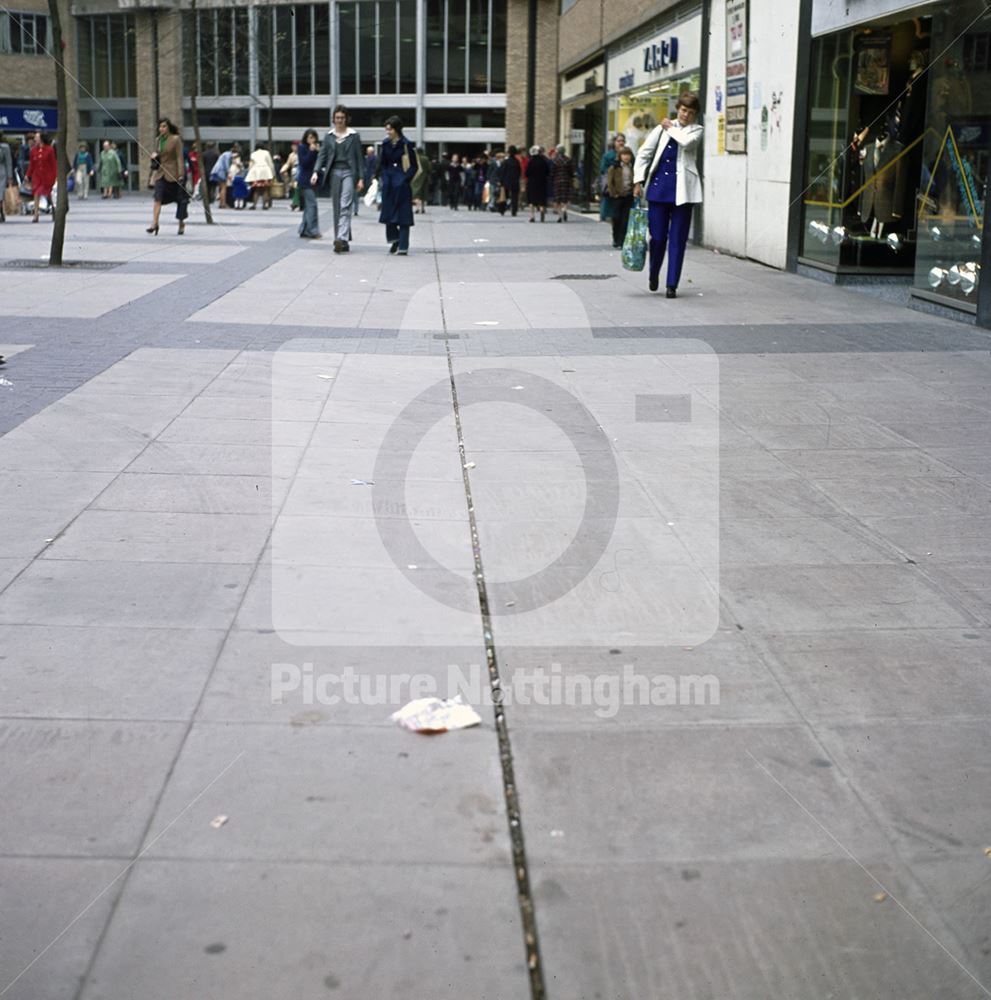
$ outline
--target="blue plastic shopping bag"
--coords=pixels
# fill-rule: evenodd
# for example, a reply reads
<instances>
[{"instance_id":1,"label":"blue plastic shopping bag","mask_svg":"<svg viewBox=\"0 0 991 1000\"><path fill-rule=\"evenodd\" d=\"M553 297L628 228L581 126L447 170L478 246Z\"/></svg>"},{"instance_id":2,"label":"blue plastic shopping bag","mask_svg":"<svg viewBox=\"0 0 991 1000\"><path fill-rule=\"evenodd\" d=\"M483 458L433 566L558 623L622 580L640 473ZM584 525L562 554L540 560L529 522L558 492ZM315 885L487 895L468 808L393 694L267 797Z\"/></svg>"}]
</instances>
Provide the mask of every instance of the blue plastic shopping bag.
<instances>
[{"instance_id":1,"label":"blue plastic shopping bag","mask_svg":"<svg viewBox=\"0 0 991 1000\"><path fill-rule=\"evenodd\" d=\"M633 271L642 271L645 266L647 254L648 226L648 211L639 205L634 205L631 209L626 233L621 254L622 264L625 269Z\"/></svg>"}]
</instances>

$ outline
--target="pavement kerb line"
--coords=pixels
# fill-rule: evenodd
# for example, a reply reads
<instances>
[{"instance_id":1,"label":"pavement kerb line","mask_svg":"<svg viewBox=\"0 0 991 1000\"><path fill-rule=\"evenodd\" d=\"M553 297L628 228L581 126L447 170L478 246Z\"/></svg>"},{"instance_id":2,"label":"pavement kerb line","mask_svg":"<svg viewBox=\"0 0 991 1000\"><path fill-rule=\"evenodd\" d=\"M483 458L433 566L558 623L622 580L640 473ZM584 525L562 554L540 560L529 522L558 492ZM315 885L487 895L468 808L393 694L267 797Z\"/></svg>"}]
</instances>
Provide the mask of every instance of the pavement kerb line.
<instances>
[{"instance_id":1,"label":"pavement kerb line","mask_svg":"<svg viewBox=\"0 0 991 1000\"><path fill-rule=\"evenodd\" d=\"M514 771L512 750L502 693L499 668L472 492L450 342L447 338L447 321L440 268L435 252L434 262L453 408L475 568L475 582L479 602L484 644L493 702L493 718L499 746L499 754L517 894L524 936L531 1000L546 1000L547 996L541 961L535 906L531 889L518 791ZM435 230L431 226L431 240L436 250Z\"/></svg>"}]
</instances>

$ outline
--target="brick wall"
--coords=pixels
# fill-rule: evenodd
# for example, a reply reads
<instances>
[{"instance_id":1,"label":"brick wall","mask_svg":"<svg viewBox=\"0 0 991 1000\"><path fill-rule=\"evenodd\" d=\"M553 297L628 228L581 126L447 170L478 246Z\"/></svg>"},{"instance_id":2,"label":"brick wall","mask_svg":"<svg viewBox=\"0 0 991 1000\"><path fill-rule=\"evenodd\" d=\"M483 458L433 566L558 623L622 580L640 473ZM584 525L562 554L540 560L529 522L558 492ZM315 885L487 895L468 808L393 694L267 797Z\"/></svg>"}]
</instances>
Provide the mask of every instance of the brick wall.
<instances>
[{"instance_id":1,"label":"brick wall","mask_svg":"<svg viewBox=\"0 0 991 1000\"><path fill-rule=\"evenodd\" d=\"M535 143L546 145L554 141L556 127L558 96L558 66L557 61L559 0L538 0L536 49L537 67L534 107ZM530 100L527 72L529 49L529 0L508 0L507 57L507 104L506 123L507 143L523 147L526 141L527 107Z\"/></svg>"}]
</instances>

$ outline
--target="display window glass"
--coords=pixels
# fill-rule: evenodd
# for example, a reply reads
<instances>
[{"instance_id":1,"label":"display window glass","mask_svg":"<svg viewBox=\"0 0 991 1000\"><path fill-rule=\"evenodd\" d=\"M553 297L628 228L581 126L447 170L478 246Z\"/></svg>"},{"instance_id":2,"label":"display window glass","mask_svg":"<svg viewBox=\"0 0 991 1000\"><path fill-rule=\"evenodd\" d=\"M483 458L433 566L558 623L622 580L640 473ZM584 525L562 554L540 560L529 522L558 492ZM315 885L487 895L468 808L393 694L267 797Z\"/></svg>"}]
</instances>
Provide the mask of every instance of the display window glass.
<instances>
[{"instance_id":1,"label":"display window glass","mask_svg":"<svg viewBox=\"0 0 991 1000\"><path fill-rule=\"evenodd\" d=\"M933 51L942 53L938 63L932 67L928 100L926 137L923 145L918 217L918 240L914 287L956 304L975 304L980 277L981 240L991 144L991 16L979 17L983 5L965 1L932 16Z\"/></svg>"},{"instance_id":2,"label":"display window glass","mask_svg":"<svg viewBox=\"0 0 991 1000\"><path fill-rule=\"evenodd\" d=\"M813 40L810 79L810 110L804 191L804 221L801 257L843 271L914 274L923 161L931 130L927 123L927 105L930 83L929 60L933 45L932 17L920 17L857 28Z\"/></svg>"},{"instance_id":3,"label":"display window glass","mask_svg":"<svg viewBox=\"0 0 991 1000\"><path fill-rule=\"evenodd\" d=\"M648 89L642 89L612 97L609 118L610 137L620 131L625 135L627 144L636 151L653 128L666 117L674 117L676 101L679 94L688 91L698 93L700 85L699 72L667 80Z\"/></svg>"}]
</instances>

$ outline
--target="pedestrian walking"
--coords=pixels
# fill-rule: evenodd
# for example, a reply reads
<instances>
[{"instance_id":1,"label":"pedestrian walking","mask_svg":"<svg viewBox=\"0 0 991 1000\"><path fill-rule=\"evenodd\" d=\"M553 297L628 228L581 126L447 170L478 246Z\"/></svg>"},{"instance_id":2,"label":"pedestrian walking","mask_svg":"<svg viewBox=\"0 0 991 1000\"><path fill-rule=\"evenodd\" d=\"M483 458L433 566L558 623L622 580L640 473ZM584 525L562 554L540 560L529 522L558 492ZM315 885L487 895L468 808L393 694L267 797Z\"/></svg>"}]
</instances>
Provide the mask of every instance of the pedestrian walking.
<instances>
[{"instance_id":1,"label":"pedestrian walking","mask_svg":"<svg viewBox=\"0 0 991 1000\"><path fill-rule=\"evenodd\" d=\"M411 191L414 203L414 213L425 214L428 199L432 173L432 164L425 152L420 151L417 155L420 161L417 172L411 185Z\"/></svg>"},{"instance_id":2,"label":"pedestrian walking","mask_svg":"<svg viewBox=\"0 0 991 1000\"><path fill-rule=\"evenodd\" d=\"M14 170L11 150L2 133L0 133L0 222L6 222L5 202L8 188L12 188L16 191L17 183Z\"/></svg>"},{"instance_id":3,"label":"pedestrian walking","mask_svg":"<svg viewBox=\"0 0 991 1000\"><path fill-rule=\"evenodd\" d=\"M89 194L90 182L94 174L94 162L87 143L81 142L73 163L75 191L79 199L87 199Z\"/></svg>"},{"instance_id":4,"label":"pedestrian walking","mask_svg":"<svg viewBox=\"0 0 991 1000\"><path fill-rule=\"evenodd\" d=\"M274 163L271 155L264 143L259 142L251 155L247 174L245 179L252 192L250 209L255 210L260 197L263 202L263 210L269 209L271 205L271 185L276 175Z\"/></svg>"},{"instance_id":5,"label":"pedestrian walking","mask_svg":"<svg viewBox=\"0 0 991 1000\"><path fill-rule=\"evenodd\" d=\"M235 155L239 155L240 147L235 142L230 148L219 155L210 176L216 185L218 208L223 209L229 207L227 195L232 161Z\"/></svg>"},{"instance_id":6,"label":"pedestrian walking","mask_svg":"<svg viewBox=\"0 0 991 1000\"><path fill-rule=\"evenodd\" d=\"M251 194L250 188L246 179L246 168L239 153L233 153L228 173L228 187L229 199L233 200L233 207L238 210L244 209Z\"/></svg>"},{"instance_id":7,"label":"pedestrian walking","mask_svg":"<svg viewBox=\"0 0 991 1000\"><path fill-rule=\"evenodd\" d=\"M350 115L346 107L339 105L334 108L332 119L333 127L326 135L310 182L315 186L329 182L334 221L334 253L347 253L350 249L352 216L356 193L361 193L364 189L361 136L349 125Z\"/></svg>"},{"instance_id":8,"label":"pedestrian walking","mask_svg":"<svg viewBox=\"0 0 991 1000\"><path fill-rule=\"evenodd\" d=\"M574 162L566 153L564 145L562 143L557 149L552 164L552 182L555 207L558 214L558 222L567 222L567 211L572 197L575 174Z\"/></svg>"},{"instance_id":9,"label":"pedestrian walking","mask_svg":"<svg viewBox=\"0 0 991 1000\"><path fill-rule=\"evenodd\" d=\"M216 182L213 177L214 169L219 158L219 155L216 144L212 142L207 142L204 148L202 158L202 171L207 183L207 198L212 205L215 196L216 188Z\"/></svg>"},{"instance_id":10,"label":"pedestrian walking","mask_svg":"<svg viewBox=\"0 0 991 1000\"><path fill-rule=\"evenodd\" d=\"M486 177L489 187L489 196L488 207L490 212L498 212L504 216L507 205L507 199L502 183L502 171L505 158L504 152L498 150L489 164Z\"/></svg>"},{"instance_id":11,"label":"pedestrian walking","mask_svg":"<svg viewBox=\"0 0 991 1000\"><path fill-rule=\"evenodd\" d=\"M607 179L610 169L619 163L620 152L625 146L625 134L617 133L609 147L603 154L600 161L599 193L600 197L600 221L607 221L613 218L613 209L612 200L607 188Z\"/></svg>"},{"instance_id":12,"label":"pedestrian walking","mask_svg":"<svg viewBox=\"0 0 991 1000\"><path fill-rule=\"evenodd\" d=\"M550 162L539 145L535 145L530 148L525 176L526 180L527 199L530 211L529 222L536 222L535 214L539 209L540 223L545 222L545 216L548 199L548 190L552 170Z\"/></svg>"},{"instance_id":13,"label":"pedestrian walking","mask_svg":"<svg viewBox=\"0 0 991 1000\"><path fill-rule=\"evenodd\" d=\"M296 188L300 202L302 217L298 230L300 238L321 239L316 192L311 182L312 176L316 176L315 170L320 148L319 138L315 129L307 129L293 155L297 158L296 171Z\"/></svg>"},{"instance_id":14,"label":"pedestrian walking","mask_svg":"<svg viewBox=\"0 0 991 1000\"><path fill-rule=\"evenodd\" d=\"M56 183L58 171L55 151L49 137L46 133L37 132L30 153L30 158L26 178L32 182L33 216L32 222L37 223L39 219L40 205L41 198L45 197L52 206L52 191Z\"/></svg>"},{"instance_id":15,"label":"pedestrian walking","mask_svg":"<svg viewBox=\"0 0 991 1000\"><path fill-rule=\"evenodd\" d=\"M151 159L151 173L150 182L154 189L153 216L152 225L145 231L156 236L159 231L159 219L162 205L176 203L177 235L183 235L188 211L189 196L184 185L185 173L182 142L176 125L167 118L159 120L157 138L153 147L155 151Z\"/></svg>"},{"instance_id":16,"label":"pedestrian walking","mask_svg":"<svg viewBox=\"0 0 991 1000\"><path fill-rule=\"evenodd\" d=\"M507 155L502 167L502 183L512 218L518 214L522 168L517 149L514 145L509 145Z\"/></svg>"},{"instance_id":17,"label":"pedestrian walking","mask_svg":"<svg viewBox=\"0 0 991 1000\"><path fill-rule=\"evenodd\" d=\"M303 210L302 198L299 186L298 168L300 163L300 151L307 148L305 138L302 143L294 141L291 145L291 152L278 172L289 193L290 204L289 205L290 211ZM308 135L312 130L308 130L304 135Z\"/></svg>"},{"instance_id":18,"label":"pedestrian walking","mask_svg":"<svg viewBox=\"0 0 991 1000\"><path fill-rule=\"evenodd\" d=\"M116 142L111 141L111 149L117 157L119 165L119 176L117 182L112 189L112 197L118 199L121 197L121 190L128 177L127 166L124 155L119 148Z\"/></svg>"},{"instance_id":19,"label":"pedestrian walking","mask_svg":"<svg viewBox=\"0 0 991 1000\"><path fill-rule=\"evenodd\" d=\"M120 160L112 149L109 140L105 140L102 145L99 161L98 179L103 199L111 198L114 187L120 185Z\"/></svg>"},{"instance_id":20,"label":"pedestrian walking","mask_svg":"<svg viewBox=\"0 0 991 1000\"><path fill-rule=\"evenodd\" d=\"M403 124L400 117L393 115L384 122L386 137L380 148L378 163L378 174L381 196L380 222L386 226L386 238L390 245L389 254L408 255L410 230L414 223L412 205L411 182L418 169L418 155L413 145L403 134Z\"/></svg>"},{"instance_id":21,"label":"pedestrian walking","mask_svg":"<svg viewBox=\"0 0 991 1000\"><path fill-rule=\"evenodd\" d=\"M687 91L678 97L676 121L665 118L645 139L636 158L634 176L634 196L639 198L645 189L648 204L649 248L649 290L656 291L659 285L659 276L666 250L668 254L666 296L675 299L681 273L694 204L702 202L702 189L695 158L704 129L696 122L700 106L698 96Z\"/></svg>"},{"instance_id":22,"label":"pedestrian walking","mask_svg":"<svg viewBox=\"0 0 991 1000\"><path fill-rule=\"evenodd\" d=\"M612 242L613 248L621 249L624 241L633 202L633 188L634 166L632 151L624 145L619 152L619 161L610 167L607 176L607 191L611 202Z\"/></svg>"},{"instance_id":23,"label":"pedestrian walking","mask_svg":"<svg viewBox=\"0 0 991 1000\"><path fill-rule=\"evenodd\" d=\"M446 184L448 205L451 210L458 211L465 180L465 171L458 153L454 153L446 167Z\"/></svg>"}]
</instances>

